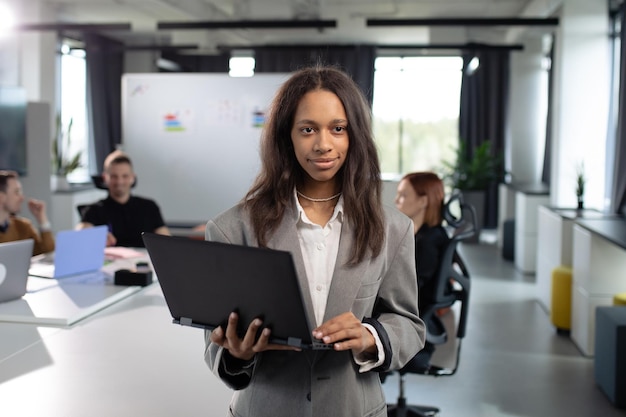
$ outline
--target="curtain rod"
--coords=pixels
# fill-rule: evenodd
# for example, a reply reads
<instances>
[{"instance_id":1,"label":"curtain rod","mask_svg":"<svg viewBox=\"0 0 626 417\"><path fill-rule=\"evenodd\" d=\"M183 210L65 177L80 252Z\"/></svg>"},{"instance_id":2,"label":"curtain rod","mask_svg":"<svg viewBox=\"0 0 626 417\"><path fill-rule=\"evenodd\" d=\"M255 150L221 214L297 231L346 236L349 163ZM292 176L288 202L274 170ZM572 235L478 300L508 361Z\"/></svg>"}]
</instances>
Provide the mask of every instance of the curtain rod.
<instances>
[{"instance_id":1,"label":"curtain rod","mask_svg":"<svg viewBox=\"0 0 626 417\"><path fill-rule=\"evenodd\" d=\"M86 32L109 31L125 31L133 29L130 23L97 23L99 24L91 23L36 23L34 24L26 24L16 25L15 29L19 31L77 31Z\"/></svg>"},{"instance_id":2,"label":"curtain rod","mask_svg":"<svg viewBox=\"0 0 626 417\"><path fill-rule=\"evenodd\" d=\"M316 29L327 28L333 28L337 26L336 20L239 20L229 21L199 21L157 22L157 29L297 29L312 28Z\"/></svg>"},{"instance_id":3,"label":"curtain rod","mask_svg":"<svg viewBox=\"0 0 626 417\"><path fill-rule=\"evenodd\" d=\"M362 46L369 47L373 47L379 49L450 49L473 50L523 50L525 45L519 44L497 45L478 43L467 43L463 44L395 44L383 45L361 44L302 44L286 45L282 44L278 45L255 45L235 46L219 45L215 48L222 51L245 49L266 49L271 48L278 49L301 48L317 49L340 48L357 48Z\"/></svg>"},{"instance_id":4,"label":"curtain rod","mask_svg":"<svg viewBox=\"0 0 626 417\"><path fill-rule=\"evenodd\" d=\"M391 26L554 26L559 24L559 18L415 18L413 19L410 18L406 19L366 19L366 26L370 27Z\"/></svg>"}]
</instances>

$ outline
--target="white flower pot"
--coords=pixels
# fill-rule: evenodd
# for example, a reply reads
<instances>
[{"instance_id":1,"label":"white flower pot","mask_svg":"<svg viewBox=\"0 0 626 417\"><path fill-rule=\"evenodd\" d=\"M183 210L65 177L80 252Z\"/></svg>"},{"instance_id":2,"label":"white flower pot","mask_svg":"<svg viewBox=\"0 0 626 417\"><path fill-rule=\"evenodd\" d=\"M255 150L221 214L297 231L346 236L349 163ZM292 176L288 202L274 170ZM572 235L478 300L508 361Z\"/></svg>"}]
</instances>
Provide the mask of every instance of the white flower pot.
<instances>
[{"instance_id":1,"label":"white flower pot","mask_svg":"<svg viewBox=\"0 0 626 417\"><path fill-rule=\"evenodd\" d=\"M66 176L60 175L52 175L51 178L51 190L56 191L66 191L70 189L70 185L68 181Z\"/></svg>"}]
</instances>

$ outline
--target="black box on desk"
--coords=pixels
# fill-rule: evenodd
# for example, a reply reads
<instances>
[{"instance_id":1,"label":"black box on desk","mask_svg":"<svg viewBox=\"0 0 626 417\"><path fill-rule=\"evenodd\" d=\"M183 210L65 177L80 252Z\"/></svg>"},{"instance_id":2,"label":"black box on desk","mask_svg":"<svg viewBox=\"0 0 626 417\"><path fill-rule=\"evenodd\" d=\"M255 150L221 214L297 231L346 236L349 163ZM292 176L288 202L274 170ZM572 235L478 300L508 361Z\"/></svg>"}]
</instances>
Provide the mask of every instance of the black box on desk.
<instances>
[{"instance_id":1,"label":"black box on desk","mask_svg":"<svg viewBox=\"0 0 626 417\"><path fill-rule=\"evenodd\" d=\"M626 408L626 354L626 307L612 306L597 307L595 325L595 344L594 367L596 382L616 408Z\"/></svg>"},{"instance_id":2,"label":"black box on desk","mask_svg":"<svg viewBox=\"0 0 626 417\"><path fill-rule=\"evenodd\" d=\"M114 282L115 285L138 286L147 286L153 282L152 271L133 271L125 269L115 271Z\"/></svg>"}]
</instances>

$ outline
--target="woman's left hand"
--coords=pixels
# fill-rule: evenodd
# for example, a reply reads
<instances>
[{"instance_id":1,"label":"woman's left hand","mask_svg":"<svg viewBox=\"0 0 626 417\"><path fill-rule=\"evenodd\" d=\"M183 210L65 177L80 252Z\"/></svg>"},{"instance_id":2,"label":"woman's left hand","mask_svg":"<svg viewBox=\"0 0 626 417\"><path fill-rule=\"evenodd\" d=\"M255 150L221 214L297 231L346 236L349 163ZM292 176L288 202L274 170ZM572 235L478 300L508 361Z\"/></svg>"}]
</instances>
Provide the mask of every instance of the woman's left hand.
<instances>
[{"instance_id":1,"label":"woman's left hand","mask_svg":"<svg viewBox=\"0 0 626 417\"><path fill-rule=\"evenodd\" d=\"M336 351L352 350L356 356L363 353L376 354L376 346L374 337L366 327L362 325L361 321L354 316L352 312L346 312L327 321L312 331L314 337L321 340L325 343L333 343Z\"/></svg>"}]
</instances>

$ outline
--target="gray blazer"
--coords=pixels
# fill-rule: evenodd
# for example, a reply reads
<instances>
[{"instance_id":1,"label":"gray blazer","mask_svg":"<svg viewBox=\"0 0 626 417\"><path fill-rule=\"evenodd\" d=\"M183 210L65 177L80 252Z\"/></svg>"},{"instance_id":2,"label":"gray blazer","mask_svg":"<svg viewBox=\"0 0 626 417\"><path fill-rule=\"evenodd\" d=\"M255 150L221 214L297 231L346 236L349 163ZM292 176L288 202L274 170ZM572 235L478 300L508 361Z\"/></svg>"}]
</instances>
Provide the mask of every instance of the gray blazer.
<instances>
[{"instance_id":1,"label":"gray blazer","mask_svg":"<svg viewBox=\"0 0 626 417\"><path fill-rule=\"evenodd\" d=\"M208 331L205 335L206 344L205 361L214 373L235 391L230 408L230 416L242 417L259 416L277 417L282 416L370 416L383 417L387 415L385 398L377 371L361 373L350 351L267 351L257 355L253 364L243 364L224 353L224 349L211 343ZM415 263L413 226L409 218L393 208L385 208L386 238L382 252L375 258L368 258L353 268L347 265L353 240L352 230L348 222L344 222L324 321L350 310L359 318L376 318L379 332L389 348L388 369L399 369L424 346L425 326L418 316L417 303L417 284ZM296 229L297 211L293 208L286 212L282 222L268 242L268 247L292 253L298 274L309 322L315 323L314 314L303 260ZM206 229L207 240L254 246L258 246L248 217L239 205L208 222Z\"/></svg>"}]
</instances>

